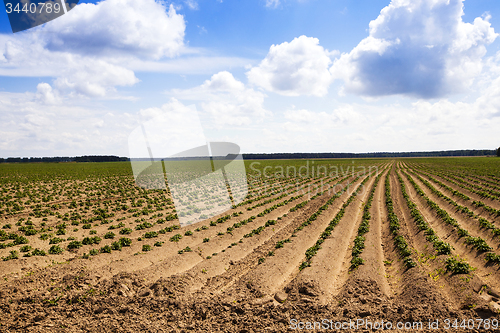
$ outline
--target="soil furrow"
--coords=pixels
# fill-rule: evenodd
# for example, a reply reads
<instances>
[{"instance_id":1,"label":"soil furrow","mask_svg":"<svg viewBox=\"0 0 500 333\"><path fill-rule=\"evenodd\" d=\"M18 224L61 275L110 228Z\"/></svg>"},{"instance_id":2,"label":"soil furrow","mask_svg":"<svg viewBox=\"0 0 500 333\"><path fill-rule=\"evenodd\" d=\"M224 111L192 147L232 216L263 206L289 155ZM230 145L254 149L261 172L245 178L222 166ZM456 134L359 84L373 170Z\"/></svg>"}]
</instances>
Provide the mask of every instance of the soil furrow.
<instances>
[{"instance_id":1,"label":"soil furrow","mask_svg":"<svg viewBox=\"0 0 500 333\"><path fill-rule=\"evenodd\" d=\"M423 274L427 275L426 283L433 289L438 291L453 307L456 310L463 306L470 305L471 303L463 304L464 300L471 299L477 299L478 295L469 292L470 288L467 288L469 283L472 285L472 290L477 293L483 285L481 280L472 274L461 276L452 274L446 271L444 261L448 255L439 255L435 250L432 244L427 239L423 231L419 229L410 213L402 193L399 180L394 177L395 192L397 196L396 200L398 208L397 210L405 224L409 239L415 251L417 251L418 261ZM411 184L405 181L404 176L402 176L408 194L413 203L415 203L426 221L430 226L431 223L423 212L419 208L414 195L410 188ZM466 291L466 294L462 293L462 289ZM469 280L467 283L463 278Z\"/></svg>"},{"instance_id":2,"label":"soil furrow","mask_svg":"<svg viewBox=\"0 0 500 333\"><path fill-rule=\"evenodd\" d=\"M370 180L364 185L364 190L355 197L354 201L347 207L344 215L337 226L333 230L330 236L321 244L321 248L313 259L311 263L310 267L305 268L299 273L298 269L294 272L298 274L286 289L290 290L295 289L304 294L312 296L318 296L320 304L327 304L337 294L342 286L348 278L348 271L350 264L350 255L349 248L352 244L356 230L361 220L362 212L362 206L368 195L369 190L376 176L372 176ZM321 233L326 227L331 219L335 216L336 212L333 211L329 214L324 216L323 227L318 229L318 233L313 239L311 244L302 251L303 254L307 248L313 245ZM338 202L336 211L340 209L342 202Z\"/></svg>"},{"instance_id":3,"label":"soil furrow","mask_svg":"<svg viewBox=\"0 0 500 333\"><path fill-rule=\"evenodd\" d=\"M497 252L500 250L500 246L499 237L494 235L486 229L480 227L478 220L456 211L452 205L445 200L441 198L436 195L428 188L416 177L410 173L411 178L418 184L422 190L430 199L438 204L442 208L446 210L451 217L458 221L462 228L466 229L470 232L472 236L476 237L478 236L484 239L492 246L494 251Z\"/></svg>"},{"instance_id":4,"label":"soil furrow","mask_svg":"<svg viewBox=\"0 0 500 333\"><path fill-rule=\"evenodd\" d=\"M467 262L477 269L475 273L482 281L486 283L495 290L500 290L500 269L496 266L485 266L485 255L480 253L471 246L464 245L464 239L458 236L456 231L452 226L443 223L430 208L427 204L415 191L412 185L406 180L403 174L403 178L407 187L408 193L425 219L441 239L451 244L455 249L455 253L461 257L466 258Z\"/></svg>"},{"instance_id":5,"label":"soil furrow","mask_svg":"<svg viewBox=\"0 0 500 333\"><path fill-rule=\"evenodd\" d=\"M391 290L386 276L384 247L388 244L383 241L382 230L384 222L387 220L387 214L385 210L384 189L383 180L388 171L387 171L382 174L381 179L378 184L373 198L373 203L370 211L371 215L369 232L366 234L365 249L361 255L365 262L352 274L357 278L361 276L370 276L376 283L384 295L389 297L393 294Z\"/></svg>"},{"instance_id":6,"label":"soil furrow","mask_svg":"<svg viewBox=\"0 0 500 333\"><path fill-rule=\"evenodd\" d=\"M281 253L284 249L275 250L275 243L281 240L289 238L294 230L315 211L329 199L328 190L326 193L310 202L306 206L299 210L294 212L288 213L286 218L289 222L277 232L268 227L260 234L249 238L243 239L243 243L226 251L222 256L219 254L213 264L216 268L209 263L204 262L193 268L193 274L198 275L202 270L207 268L200 268L203 266L210 265L212 270L216 270L223 274L208 274L200 278L207 281L209 277L214 277L206 287L216 292L226 289L239 280L244 279L244 276L257 266L261 267L263 265L258 265L258 259L265 257L267 262L273 259ZM229 263L229 254L241 247L239 246L244 246L248 249L236 257L240 261L231 258L232 263L229 267L224 267L219 263L226 258ZM266 257L269 251L275 251L275 256ZM350 180L348 178L342 185L346 187ZM293 237L294 241L300 237ZM310 230L308 225L307 230Z\"/></svg>"},{"instance_id":7,"label":"soil furrow","mask_svg":"<svg viewBox=\"0 0 500 333\"><path fill-rule=\"evenodd\" d=\"M473 200L482 201L486 204L496 209L500 209L500 204L498 200L494 200L489 198L484 198L479 195L468 190L451 182L446 178L445 178L438 174L433 173L434 176L439 180L445 184L449 186L455 190L459 191L468 196Z\"/></svg>"},{"instance_id":8,"label":"soil furrow","mask_svg":"<svg viewBox=\"0 0 500 333\"><path fill-rule=\"evenodd\" d=\"M270 243L262 253L264 256L267 251L275 251L274 255L265 258L265 262L241 277L239 283L241 285L250 282L252 286L256 286L256 292L259 294L268 295L273 294L279 290L299 272L298 267L303 257L306 250L313 245L332 217L352 191L348 191L335 200L332 205L319 216L317 220L297 233L297 237L290 238L292 242L279 249L274 249L275 243ZM328 200L332 196L327 194L317 201L309 212L303 215L295 221L296 228ZM289 234L283 237L291 237L292 229ZM254 261L258 258L257 256Z\"/></svg>"},{"instance_id":9,"label":"soil furrow","mask_svg":"<svg viewBox=\"0 0 500 333\"><path fill-rule=\"evenodd\" d=\"M477 208L472 204L472 200L476 200L471 196L471 200L465 200L457 196L454 196L452 192L449 190L440 186L440 185L436 183L425 174L416 169L411 169L431 183L434 187L442 192L446 195L455 200L459 204L468 208L476 214L485 218L488 218L492 222L500 225L500 215L492 214L483 208ZM450 182L449 184L441 179L438 180L444 184L449 186L454 190L467 195L464 189L456 186L454 188ZM434 175L432 176L437 179L439 177ZM483 198L478 200L484 202Z\"/></svg>"}]
</instances>

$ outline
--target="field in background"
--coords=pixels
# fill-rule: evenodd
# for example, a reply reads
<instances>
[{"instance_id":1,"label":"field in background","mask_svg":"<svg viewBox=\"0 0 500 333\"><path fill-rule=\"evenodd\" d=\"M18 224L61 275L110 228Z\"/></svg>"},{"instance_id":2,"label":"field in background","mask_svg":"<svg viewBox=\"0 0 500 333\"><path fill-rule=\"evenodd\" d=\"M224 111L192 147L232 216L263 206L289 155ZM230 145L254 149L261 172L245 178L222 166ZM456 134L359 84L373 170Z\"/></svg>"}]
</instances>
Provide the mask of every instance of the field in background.
<instances>
[{"instance_id":1,"label":"field in background","mask_svg":"<svg viewBox=\"0 0 500 333\"><path fill-rule=\"evenodd\" d=\"M438 319L483 319L480 325L498 325L500 303L500 158L454 158L293 160L264 160L246 161L249 193L245 200L226 212L211 219L181 228L169 192L162 190L144 190L136 187L129 162L88 163L0 164L0 307L4 313L0 328L13 331L27 329L43 331L69 328L73 331L95 330L198 331L286 330L294 319L305 322L327 320L340 321L361 319L365 321L422 322ZM204 199L210 206L219 204L201 189L195 200Z\"/></svg>"}]
</instances>

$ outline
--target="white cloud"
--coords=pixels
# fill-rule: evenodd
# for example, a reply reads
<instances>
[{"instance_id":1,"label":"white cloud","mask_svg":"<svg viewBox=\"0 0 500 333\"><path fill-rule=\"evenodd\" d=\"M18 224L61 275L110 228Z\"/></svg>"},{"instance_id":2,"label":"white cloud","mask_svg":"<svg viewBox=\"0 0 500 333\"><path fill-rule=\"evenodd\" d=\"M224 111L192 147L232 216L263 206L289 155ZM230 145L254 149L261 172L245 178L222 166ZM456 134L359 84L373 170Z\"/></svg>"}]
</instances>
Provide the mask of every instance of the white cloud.
<instances>
[{"instance_id":1,"label":"white cloud","mask_svg":"<svg viewBox=\"0 0 500 333\"><path fill-rule=\"evenodd\" d=\"M77 6L67 14L55 20L48 23L44 29L56 32L46 34L45 39L46 48L52 51L70 52L87 55L131 55L156 59L177 56L184 46L185 23L183 15L177 14L172 4L167 8L163 3L152 0L105 0L96 4L84 3Z\"/></svg>"},{"instance_id":2,"label":"white cloud","mask_svg":"<svg viewBox=\"0 0 500 333\"><path fill-rule=\"evenodd\" d=\"M488 17L475 19L473 24L463 22L461 17L463 13L463 0L393 0L369 26L370 35L359 43L350 53L343 54L334 63L330 71L335 78L344 80L344 91L367 96L377 96L399 94L408 95L424 98L434 98L464 91L482 71L482 58L486 53L486 46L494 41L497 35L488 21Z\"/></svg>"},{"instance_id":3,"label":"white cloud","mask_svg":"<svg viewBox=\"0 0 500 333\"><path fill-rule=\"evenodd\" d=\"M324 96L328 91L328 87L331 82L331 76L328 68L332 62L330 58L331 53L324 49L319 43L319 39L303 36L293 39L290 43L286 42L278 45L272 45L266 57L258 66L251 69L247 74L250 83L276 93L288 96L310 95L319 96Z\"/></svg>"},{"instance_id":4,"label":"white cloud","mask_svg":"<svg viewBox=\"0 0 500 333\"><path fill-rule=\"evenodd\" d=\"M120 66L114 65L102 60L90 59L82 63L76 63L71 66L61 73L64 74L56 79L54 84L59 90L91 97L104 97L110 93L116 91L115 86L130 86L140 81L136 77L133 71Z\"/></svg>"},{"instance_id":5,"label":"white cloud","mask_svg":"<svg viewBox=\"0 0 500 333\"><path fill-rule=\"evenodd\" d=\"M320 112L315 112L305 109L297 109L293 108L285 111L284 118L288 120L285 124L288 130L303 128L309 130L321 129L321 131L325 131L343 126L347 126L354 125L358 126L366 123L366 119L362 114L355 110L353 105L342 104L329 113L324 111Z\"/></svg>"},{"instance_id":6,"label":"white cloud","mask_svg":"<svg viewBox=\"0 0 500 333\"><path fill-rule=\"evenodd\" d=\"M155 107L141 110L140 113L142 125L137 127L130 135L128 139L129 145L130 157L144 157L151 153L155 158L170 156L198 146L204 145L206 141L196 108L190 106L186 106L175 98L171 98L169 102L164 104L160 107ZM148 153L144 136L147 138L147 144L150 148Z\"/></svg>"},{"instance_id":7,"label":"white cloud","mask_svg":"<svg viewBox=\"0 0 500 333\"><path fill-rule=\"evenodd\" d=\"M39 101L40 101L45 104L56 104L60 103L60 99L57 92L54 92L50 84L46 83L41 83L37 85L37 91L36 95Z\"/></svg>"},{"instance_id":8,"label":"white cloud","mask_svg":"<svg viewBox=\"0 0 500 333\"><path fill-rule=\"evenodd\" d=\"M171 98L169 102L164 104L160 107L153 107L140 110L139 114L142 122L152 120L155 118L163 116L164 114L168 114L176 117L177 121L179 119L185 118L185 115L188 115L194 111L175 98Z\"/></svg>"},{"instance_id":9,"label":"white cloud","mask_svg":"<svg viewBox=\"0 0 500 333\"><path fill-rule=\"evenodd\" d=\"M0 76L51 77L55 80L51 84L52 92L62 98L79 96L105 98L131 98L120 96L117 88L123 86L131 86L138 82L135 72L140 71L144 72L190 74L210 74L225 69L244 66L254 62L249 59L209 55L203 50L185 46L183 41L186 24L182 15L178 14L172 6L166 7L162 1L147 0L139 2L128 0L105 0L95 4L80 4L67 14L25 34L6 35L0 34Z\"/></svg>"},{"instance_id":10,"label":"white cloud","mask_svg":"<svg viewBox=\"0 0 500 333\"><path fill-rule=\"evenodd\" d=\"M277 8L280 4L280 0L265 0L265 6L269 8Z\"/></svg>"},{"instance_id":11,"label":"white cloud","mask_svg":"<svg viewBox=\"0 0 500 333\"><path fill-rule=\"evenodd\" d=\"M286 111L284 115L285 119L287 119L297 123L311 123L318 119L314 113L310 111L305 109L301 109L297 110L294 108Z\"/></svg>"},{"instance_id":12,"label":"white cloud","mask_svg":"<svg viewBox=\"0 0 500 333\"><path fill-rule=\"evenodd\" d=\"M184 1L189 8L193 10L197 10L199 9L198 4L199 3L195 0L186 0Z\"/></svg>"},{"instance_id":13,"label":"white cloud","mask_svg":"<svg viewBox=\"0 0 500 333\"><path fill-rule=\"evenodd\" d=\"M201 35L206 34L208 33L207 29L203 26L201 26L197 25L197 26L199 30L199 34Z\"/></svg>"},{"instance_id":14,"label":"white cloud","mask_svg":"<svg viewBox=\"0 0 500 333\"><path fill-rule=\"evenodd\" d=\"M229 92L234 91L240 91L244 90L244 85L241 81L236 80L232 74L226 71L223 71L213 75L210 80L206 80L201 86L201 87L210 91L225 91Z\"/></svg>"},{"instance_id":15,"label":"white cloud","mask_svg":"<svg viewBox=\"0 0 500 333\"><path fill-rule=\"evenodd\" d=\"M210 95L209 99L201 103L202 110L211 114L213 121L217 127L230 126L238 126L247 125L255 122L259 122L264 118L270 114L263 106L265 95L250 88L246 88L241 82L237 80L229 72L221 72L212 76L212 79L206 81L202 84L201 89L207 91Z\"/></svg>"},{"instance_id":16,"label":"white cloud","mask_svg":"<svg viewBox=\"0 0 500 333\"><path fill-rule=\"evenodd\" d=\"M113 64L113 59L100 58L62 52L52 52L42 46L37 39L36 35L26 35L17 39L13 37L0 37L0 48L4 40L3 61L0 56L0 75L15 76L47 76L56 78L51 89L54 96L63 95L80 95L92 97L104 97L115 92L117 86L129 86L139 82L133 71L117 64Z\"/></svg>"},{"instance_id":17,"label":"white cloud","mask_svg":"<svg viewBox=\"0 0 500 333\"><path fill-rule=\"evenodd\" d=\"M53 96L81 96L105 98L117 98L116 87L133 85L139 81L130 65L147 66L147 62L157 63L167 58L176 56L181 52L187 52L183 42L185 27L184 16L177 14L173 6L167 7L163 3L152 0L145 0L140 2L129 0L107 0L94 4L83 3L77 6L67 14L40 27L34 29L28 34L0 35L0 75L11 76L46 76L55 78L51 88ZM46 90L38 91L39 96L49 103L55 102ZM40 90L48 87L40 86Z\"/></svg>"},{"instance_id":18,"label":"white cloud","mask_svg":"<svg viewBox=\"0 0 500 333\"><path fill-rule=\"evenodd\" d=\"M192 74L201 75L199 74L207 75L214 74L212 73L230 68L243 67L255 61L249 59L234 57L199 55L195 56L161 60L159 61L143 60L135 58L126 61L127 67L135 71L140 71L162 73L174 73L183 75Z\"/></svg>"},{"instance_id":19,"label":"white cloud","mask_svg":"<svg viewBox=\"0 0 500 333\"><path fill-rule=\"evenodd\" d=\"M121 28L117 17L102 10L103 3L118 3L118 0L106 0L96 5L81 4L88 11L79 15L75 26L83 27L85 22L89 24L89 31L71 42L69 33L64 30L70 23L60 21L73 12L31 34L0 35L0 75L54 77L51 83L39 83L35 92L26 94L0 93L0 150L4 156L27 156L97 154L127 154L127 136L138 123L138 119L119 110L106 109L88 99L71 99L67 96L117 97L117 87L135 85L138 81L134 71L216 74L196 87L168 92L174 99L161 107L140 110L144 121L167 109L181 110L195 100L207 130L240 145L245 152L312 151L345 151L349 152L479 148L488 148L497 134L500 123L500 52L496 57L483 60L486 48L496 37L486 17L477 19L471 24L462 22L461 0L394 0L370 26L370 35L348 54L342 55L331 68L333 53L324 49L317 39L304 36L271 47L267 57L246 72L250 86L235 78L230 72L220 70L252 63L246 58L190 56L199 51L184 46L182 39L152 39L154 33L139 24L155 5L149 0L146 10L134 20L129 9L142 10L134 3L123 0L130 8L120 11L128 23L144 33L146 37L142 42L133 32L118 36L103 23L109 18L110 27ZM267 100L264 90L287 96L325 96L333 75L344 80L346 92L376 97L381 95L402 94L427 98L440 96L473 86L481 96L466 96L467 102L442 99L432 102L424 101L380 104L386 99L351 99L360 103L337 105L328 109L317 107L325 101L306 108L299 98L293 101L301 107L291 107L278 117L280 98ZM85 51L85 43L91 43L95 36L95 49L108 38L117 39L94 53ZM174 23L183 17L163 6L162 19ZM61 30L48 32L47 27L55 27L57 21ZM275 115L269 111L270 105L274 105Z\"/></svg>"},{"instance_id":20,"label":"white cloud","mask_svg":"<svg viewBox=\"0 0 500 333\"><path fill-rule=\"evenodd\" d=\"M222 139L237 143L245 152L318 152L415 151L429 150L493 148L499 144L494 142L500 125L500 116L493 115L500 109L500 82L493 86L480 97L468 103L441 99L435 102L421 100L412 103L396 98L385 104L368 102L337 105L329 109L322 107L290 107L279 118L277 113L273 115L264 107L264 95L245 86L228 72L220 72L195 88L168 92L177 97L160 107L144 109L140 112L142 120L146 121L166 112L183 112L192 101L184 100L195 100L209 138ZM0 149L2 157L13 156L71 156L85 154L115 154L127 156L127 137L139 123L139 117L97 106L90 102L84 107L74 105L73 99L57 104L48 104L44 98L50 95L49 85L41 82L37 93L0 93Z\"/></svg>"},{"instance_id":21,"label":"white cloud","mask_svg":"<svg viewBox=\"0 0 500 333\"><path fill-rule=\"evenodd\" d=\"M235 79L233 75L225 70L214 75L199 86L194 88L183 90L171 90L168 94L180 99L196 100L200 101L200 111L210 114L214 126L221 128L225 126L238 126L247 125L260 122L271 114L263 106L265 96L263 93L247 87L241 82Z\"/></svg>"},{"instance_id":22,"label":"white cloud","mask_svg":"<svg viewBox=\"0 0 500 333\"><path fill-rule=\"evenodd\" d=\"M294 152L346 152L417 151L467 149L491 149L498 144L493 141L496 136L497 128L500 124L500 117L485 120L478 103L451 102L445 98L435 102L419 101L402 105L396 101L389 104L377 105L371 103L361 104L355 103L338 105L333 110L289 109L284 113L284 121L273 123L266 127L261 136L255 135L250 142L252 146L261 149L257 151ZM264 150L266 142L274 142L269 148Z\"/></svg>"},{"instance_id":23,"label":"white cloud","mask_svg":"<svg viewBox=\"0 0 500 333\"><path fill-rule=\"evenodd\" d=\"M476 90L481 94L474 103L475 107L479 110L480 115L483 117L483 121L487 122L493 118L500 118L500 50L495 55L486 59L482 75L475 86Z\"/></svg>"},{"instance_id":24,"label":"white cloud","mask_svg":"<svg viewBox=\"0 0 500 333\"><path fill-rule=\"evenodd\" d=\"M491 86L487 88L483 95L478 99L476 103L479 108L481 112L487 118L500 117L500 78L496 78L492 83Z\"/></svg>"},{"instance_id":25,"label":"white cloud","mask_svg":"<svg viewBox=\"0 0 500 333\"><path fill-rule=\"evenodd\" d=\"M121 113L117 116L107 113L94 105L85 107L73 105L69 103L47 103L47 97L50 101L51 90L49 85L41 82L38 86L38 93L10 93L0 92L0 149L2 157L15 156L71 156L87 154L117 154L125 157L127 153L127 137L130 132L138 123L137 118L125 113Z\"/></svg>"}]
</instances>

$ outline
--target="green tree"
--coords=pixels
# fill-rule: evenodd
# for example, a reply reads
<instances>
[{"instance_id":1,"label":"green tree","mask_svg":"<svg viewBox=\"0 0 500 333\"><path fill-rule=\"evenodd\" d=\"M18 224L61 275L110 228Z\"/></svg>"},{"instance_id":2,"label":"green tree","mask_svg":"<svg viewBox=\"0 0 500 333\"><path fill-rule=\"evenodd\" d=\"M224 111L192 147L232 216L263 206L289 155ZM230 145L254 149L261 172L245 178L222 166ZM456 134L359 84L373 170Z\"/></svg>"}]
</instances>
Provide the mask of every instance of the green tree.
<instances>
[{"instance_id":1,"label":"green tree","mask_svg":"<svg viewBox=\"0 0 500 333\"><path fill-rule=\"evenodd\" d=\"M500 157L500 146L497 150L497 157Z\"/></svg>"}]
</instances>

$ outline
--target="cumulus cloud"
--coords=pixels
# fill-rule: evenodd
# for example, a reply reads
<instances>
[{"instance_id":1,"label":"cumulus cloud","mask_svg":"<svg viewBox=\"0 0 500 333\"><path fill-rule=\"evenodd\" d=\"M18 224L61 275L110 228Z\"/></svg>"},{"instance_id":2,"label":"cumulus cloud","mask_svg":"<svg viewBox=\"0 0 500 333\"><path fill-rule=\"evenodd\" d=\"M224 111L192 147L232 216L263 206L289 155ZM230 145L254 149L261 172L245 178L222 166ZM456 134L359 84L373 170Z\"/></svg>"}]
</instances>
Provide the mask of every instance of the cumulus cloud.
<instances>
[{"instance_id":1,"label":"cumulus cloud","mask_svg":"<svg viewBox=\"0 0 500 333\"><path fill-rule=\"evenodd\" d=\"M188 115L194 111L190 107L185 105L181 102L175 98L171 98L168 103L163 104L161 107L153 107L140 110L139 114L142 122L152 120L155 118L163 116L164 114L168 114L175 118L176 120L184 118Z\"/></svg>"},{"instance_id":2,"label":"cumulus cloud","mask_svg":"<svg viewBox=\"0 0 500 333\"><path fill-rule=\"evenodd\" d=\"M492 82L492 84L476 102L476 103L482 114L488 118L500 117L500 77Z\"/></svg>"},{"instance_id":3,"label":"cumulus cloud","mask_svg":"<svg viewBox=\"0 0 500 333\"><path fill-rule=\"evenodd\" d=\"M369 96L378 96L398 94L408 95L424 98L434 98L462 91L469 87L482 70L482 58L486 53L486 46L492 43L497 36L490 24L487 17L475 19L473 23L463 22L463 0L394 0L382 10L378 18L369 23L369 36L361 41L351 52L343 54L336 60L331 68L331 72L334 78L343 80L345 92Z\"/></svg>"},{"instance_id":4,"label":"cumulus cloud","mask_svg":"<svg viewBox=\"0 0 500 333\"><path fill-rule=\"evenodd\" d=\"M281 95L292 96L306 95L323 96L327 93L329 84L331 83L331 76L328 69L331 63L330 55L332 54L319 45L319 39L303 36L293 39L290 43L286 42L278 45L272 45L266 57L258 66L251 69L247 74L250 83Z\"/></svg>"},{"instance_id":5,"label":"cumulus cloud","mask_svg":"<svg viewBox=\"0 0 500 333\"><path fill-rule=\"evenodd\" d=\"M182 90L173 90L167 93L180 99L199 100L201 111L210 114L214 124L216 127L248 125L249 124L261 121L271 113L265 109L263 105L265 97L263 93L247 87L240 81L234 78L232 74L226 71L222 71L214 75L199 86L194 88Z\"/></svg>"},{"instance_id":6,"label":"cumulus cloud","mask_svg":"<svg viewBox=\"0 0 500 333\"><path fill-rule=\"evenodd\" d=\"M33 30L30 34L0 35L0 75L13 76L45 76L55 78L49 92L48 86L39 86L37 92L41 99L46 103L52 103L56 101L55 97L79 96L94 97L117 97L116 88L120 86L131 86L138 82L131 63L139 67L146 62L159 62L170 57L174 57L184 50L184 41L185 22L183 16L176 13L172 5L168 7L162 2L147 0L139 2L131 0L107 0L94 4L83 3L77 6L65 15Z\"/></svg>"},{"instance_id":7,"label":"cumulus cloud","mask_svg":"<svg viewBox=\"0 0 500 333\"><path fill-rule=\"evenodd\" d=\"M213 75L210 80L206 80L201 87L210 91L225 91L229 92L234 91L240 91L244 90L244 85L241 81L236 80L232 74L226 71L223 71Z\"/></svg>"},{"instance_id":8,"label":"cumulus cloud","mask_svg":"<svg viewBox=\"0 0 500 333\"><path fill-rule=\"evenodd\" d=\"M326 130L342 126L346 126L366 124L366 118L358 111L356 111L353 105L342 105L329 112L322 111L320 112L315 112L305 109L297 109L293 108L286 110L283 117L287 120L284 124L286 130L291 131L303 131L308 132L317 129Z\"/></svg>"},{"instance_id":9,"label":"cumulus cloud","mask_svg":"<svg viewBox=\"0 0 500 333\"><path fill-rule=\"evenodd\" d=\"M131 86L139 81L136 77L133 71L120 66L114 65L102 60L92 60L81 63L77 63L67 69L63 75L55 80L54 85L61 91L69 92L69 94L74 94L92 97L103 97L116 90L115 86Z\"/></svg>"},{"instance_id":10,"label":"cumulus cloud","mask_svg":"<svg viewBox=\"0 0 500 333\"><path fill-rule=\"evenodd\" d=\"M60 100L58 94L52 88L50 84L46 83L41 83L37 85L37 91L36 96L38 100L45 104L56 104L60 103Z\"/></svg>"},{"instance_id":11,"label":"cumulus cloud","mask_svg":"<svg viewBox=\"0 0 500 333\"><path fill-rule=\"evenodd\" d=\"M27 36L20 39L7 39L4 45L4 49L0 53L3 54L4 60L0 59L0 75L27 76L46 76L55 78L53 86L37 86L37 92L47 103L53 103L64 95L74 96L76 95L92 97L104 97L115 92L117 86L131 86L139 81L132 70L128 69L121 65L112 63L111 59L93 57L63 52L51 52L36 41L36 36ZM53 99L46 93L51 93L58 98ZM46 89L50 88L50 92Z\"/></svg>"},{"instance_id":12,"label":"cumulus cloud","mask_svg":"<svg viewBox=\"0 0 500 333\"><path fill-rule=\"evenodd\" d=\"M140 110L142 125L137 127L130 135L128 141L129 141L130 157L143 157L151 154L156 158L170 156L195 147L200 146L206 143L206 139L195 107L187 106L172 97L169 102L160 107L156 107ZM149 153L144 140L144 135L147 139L147 144L150 148Z\"/></svg>"},{"instance_id":13,"label":"cumulus cloud","mask_svg":"<svg viewBox=\"0 0 500 333\"><path fill-rule=\"evenodd\" d=\"M245 88L244 84L234 78L232 74L224 71L216 74L202 84L201 89L205 90L210 96L209 100L205 101L201 103L202 109L206 112L210 113L216 125L220 127L225 126L239 126L249 124L256 121L258 122L270 113L265 110L263 106L265 95L250 88Z\"/></svg>"},{"instance_id":14,"label":"cumulus cloud","mask_svg":"<svg viewBox=\"0 0 500 333\"><path fill-rule=\"evenodd\" d=\"M411 103L405 99L403 106L398 100L382 105L378 105L367 102L363 103L341 104L329 110L310 108L290 108L284 112L284 121L272 123L263 130L261 135L255 135L249 143L263 151L312 152L322 152L417 151L464 149L491 149L495 147L493 140L500 125L500 117L485 118L478 101L464 102L453 102L445 98L437 101L418 100ZM269 142L274 144L267 149Z\"/></svg>"},{"instance_id":15,"label":"cumulus cloud","mask_svg":"<svg viewBox=\"0 0 500 333\"><path fill-rule=\"evenodd\" d=\"M477 99L474 104L479 111L484 120L485 121L489 121L493 118L500 118L500 51L498 51L495 56L487 58L482 75L477 85L477 90L481 92L480 96Z\"/></svg>"},{"instance_id":16,"label":"cumulus cloud","mask_svg":"<svg viewBox=\"0 0 500 333\"><path fill-rule=\"evenodd\" d=\"M137 118L122 112L117 117L98 106L86 107L72 105L71 103L50 103L52 88L46 83L39 83L37 93L12 93L0 92L0 150L2 157L15 156L73 156L81 154L117 154L121 156L127 156L126 143L129 132L139 123Z\"/></svg>"},{"instance_id":17,"label":"cumulus cloud","mask_svg":"<svg viewBox=\"0 0 500 333\"><path fill-rule=\"evenodd\" d=\"M89 55L122 55L126 54L157 59L164 57L171 57L179 54L184 45L185 23L183 15L177 14L172 4L167 8L163 3L152 0L137 1L133 0L105 0L96 4L84 3L77 6L67 14L55 20L48 23L46 29L56 32L45 35L47 49L54 51L61 51Z\"/></svg>"}]
</instances>

